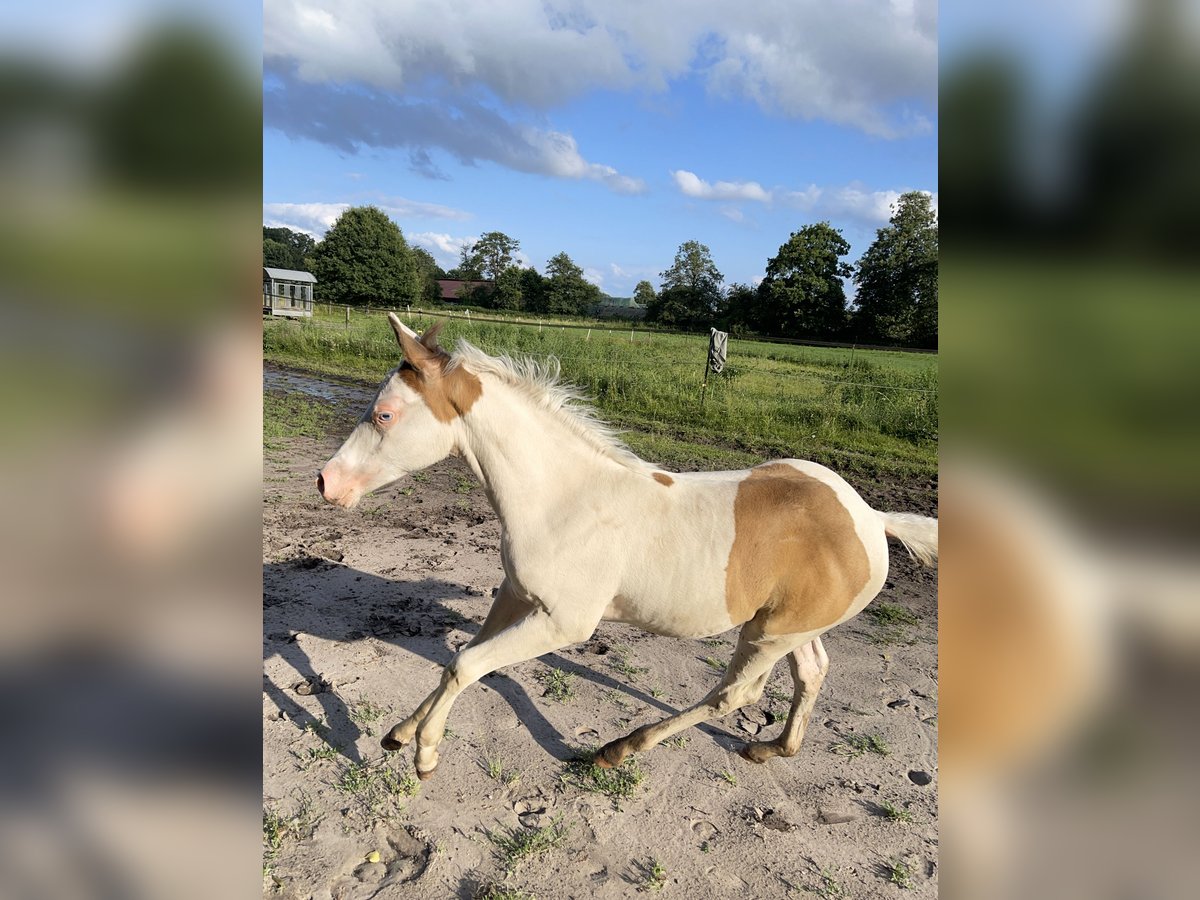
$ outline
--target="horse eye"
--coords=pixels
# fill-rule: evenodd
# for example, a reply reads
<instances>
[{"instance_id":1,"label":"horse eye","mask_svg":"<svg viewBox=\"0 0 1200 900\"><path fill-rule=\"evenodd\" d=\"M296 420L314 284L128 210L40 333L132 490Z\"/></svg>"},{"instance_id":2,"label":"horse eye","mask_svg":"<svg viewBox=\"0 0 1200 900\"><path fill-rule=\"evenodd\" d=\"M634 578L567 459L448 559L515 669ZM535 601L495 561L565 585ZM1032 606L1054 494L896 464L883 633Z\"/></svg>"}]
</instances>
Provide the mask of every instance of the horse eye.
<instances>
[{"instance_id":1,"label":"horse eye","mask_svg":"<svg viewBox=\"0 0 1200 900\"><path fill-rule=\"evenodd\" d=\"M382 422L387 422L392 420L393 414L390 412L381 411L376 414L378 420Z\"/></svg>"}]
</instances>

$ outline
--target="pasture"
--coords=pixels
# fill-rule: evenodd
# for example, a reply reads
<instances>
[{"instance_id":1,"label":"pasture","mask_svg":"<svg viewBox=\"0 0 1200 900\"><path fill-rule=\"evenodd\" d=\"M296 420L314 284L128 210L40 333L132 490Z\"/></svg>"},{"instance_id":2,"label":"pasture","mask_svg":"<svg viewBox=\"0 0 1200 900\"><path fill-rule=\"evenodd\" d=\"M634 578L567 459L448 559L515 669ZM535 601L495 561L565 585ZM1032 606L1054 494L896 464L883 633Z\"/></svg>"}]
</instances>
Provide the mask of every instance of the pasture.
<instances>
[{"instance_id":1,"label":"pasture","mask_svg":"<svg viewBox=\"0 0 1200 900\"><path fill-rule=\"evenodd\" d=\"M607 420L628 431L625 438L636 453L670 468L740 468L766 458L792 456L816 460L845 473L923 478L936 473L938 426L938 357L929 354L775 344L733 339L725 372L709 377L707 395L701 404L707 337L657 333L614 322L596 323L592 329L567 329L555 322L539 327L447 319L442 343L448 346L462 336L487 352L558 358L566 379L580 387ZM375 383L399 360L395 341L383 312L354 312L348 327L340 309L331 315L321 312L308 322L269 321L265 324L264 353L268 362ZM413 316L408 324L422 331L434 318Z\"/></svg>"}]
</instances>

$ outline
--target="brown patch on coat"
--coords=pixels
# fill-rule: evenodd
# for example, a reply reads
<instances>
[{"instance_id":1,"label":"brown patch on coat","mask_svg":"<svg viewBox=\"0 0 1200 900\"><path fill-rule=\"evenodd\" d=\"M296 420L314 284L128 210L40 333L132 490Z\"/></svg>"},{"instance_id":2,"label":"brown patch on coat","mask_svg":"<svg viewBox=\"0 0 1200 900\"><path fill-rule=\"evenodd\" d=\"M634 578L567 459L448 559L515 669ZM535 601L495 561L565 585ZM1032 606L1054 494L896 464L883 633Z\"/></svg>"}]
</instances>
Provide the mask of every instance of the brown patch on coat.
<instances>
[{"instance_id":1,"label":"brown patch on coat","mask_svg":"<svg viewBox=\"0 0 1200 900\"><path fill-rule=\"evenodd\" d=\"M739 485L734 507L735 535L726 570L726 605L735 626L758 616L766 634L795 634L824 628L840 620L870 577L870 561L854 527L852 516L829 485L782 462L755 468Z\"/></svg>"},{"instance_id":2,"label":"brown patch on coat","mask_svg":"<svg viewBox=\"0 0 1200 900\"><path fill-rule=\"evenodd\" d=\"M449 424L456 417L466 414L482 394L482 384L477 376L461 367L447 368L450 362L450 356L442 351L444 359L440 366L417 369L407 362L401 366L397 374L403 382L422 398L438 421Z\"/></svg>"},{"instance_id":3,"label":"brown patch on coat","mask_svg":"<svg viewBox=\"0 0 1200 900\"><path fill-rule=\"evenodd\" d=\"M654 472L652 476L654 480L663 485L669 487L675 482L670 476L665 473L659 472Z\"/></svg>"}]
</instances>

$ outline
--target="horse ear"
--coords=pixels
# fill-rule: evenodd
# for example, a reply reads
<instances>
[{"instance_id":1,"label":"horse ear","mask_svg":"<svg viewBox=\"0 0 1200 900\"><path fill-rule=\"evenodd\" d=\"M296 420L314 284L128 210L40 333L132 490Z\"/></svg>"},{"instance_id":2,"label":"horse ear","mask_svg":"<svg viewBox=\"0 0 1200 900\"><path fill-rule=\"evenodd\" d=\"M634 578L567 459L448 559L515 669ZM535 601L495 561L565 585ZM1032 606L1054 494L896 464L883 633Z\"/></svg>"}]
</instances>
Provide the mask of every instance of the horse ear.
<instances>
[{"instance_id":1,"label":"horse ear","mask_svg":"<svg viewBox=\"0 0 1200 900\"><path fill-rule=\"evenodd\" d=\"M430 327L420 338L421 344L431 351L440 354L444 352L438 343L438 337L445 323L440 320Z\"/></svg>"},{"instance_id":2,"label":"horse ear","mask_svg":"<svg viewBox=\"0 0 1200 900\"><path fill-rule=\"evenodd\" d=\"M436 365L440 365L440 351L428 348L416 332L404 325L394 313L388 312L388 319L406 360L419 370L424 371L432 368Z\"/></svg>"}]
</instances>

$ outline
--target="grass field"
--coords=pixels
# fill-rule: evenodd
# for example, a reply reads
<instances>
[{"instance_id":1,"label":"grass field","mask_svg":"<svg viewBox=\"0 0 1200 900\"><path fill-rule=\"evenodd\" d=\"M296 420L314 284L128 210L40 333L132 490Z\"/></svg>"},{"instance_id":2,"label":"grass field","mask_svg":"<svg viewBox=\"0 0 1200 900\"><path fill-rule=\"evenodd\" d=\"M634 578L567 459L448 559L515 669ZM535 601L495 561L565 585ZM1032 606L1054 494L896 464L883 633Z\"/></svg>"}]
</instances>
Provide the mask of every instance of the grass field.
<instances>
[{"instance_id":1,"label":"grass field","mask_svg":"<svg viewBox=\"0 0 1200 900\"><path fill-rule=\"evenodd\" d=\"M792 456L820 461L843 471L920 477L936 472L938 425L938 360L936 355L731 341L727 367L720 376L710 376L706 400L700 405L708 338L633 331L624 323L598 323L591 331L449 320L442 337L447 348L461 336L487 352L559 358L565 379L579 385L608 420L627 430L625 440L642 456L667 466L720 468L745 466L769 457ZM353 313L348 327L340 310L329 316L320 311L311 321L268 320L264 324L264 359L283 365L377 383L399 360L397 345L383 313ZM433 323L432 318L413 316L408 324L420 330Z\"/></svg>"}]
</instances>

